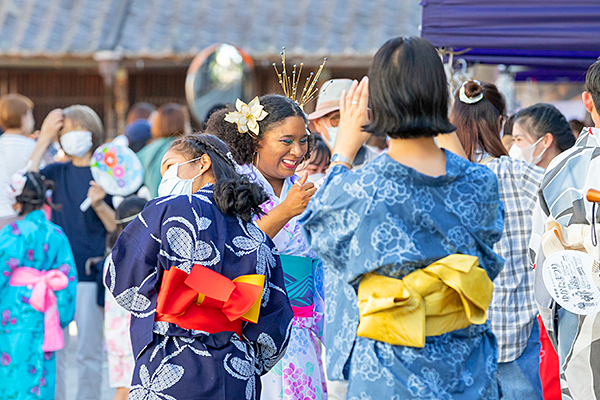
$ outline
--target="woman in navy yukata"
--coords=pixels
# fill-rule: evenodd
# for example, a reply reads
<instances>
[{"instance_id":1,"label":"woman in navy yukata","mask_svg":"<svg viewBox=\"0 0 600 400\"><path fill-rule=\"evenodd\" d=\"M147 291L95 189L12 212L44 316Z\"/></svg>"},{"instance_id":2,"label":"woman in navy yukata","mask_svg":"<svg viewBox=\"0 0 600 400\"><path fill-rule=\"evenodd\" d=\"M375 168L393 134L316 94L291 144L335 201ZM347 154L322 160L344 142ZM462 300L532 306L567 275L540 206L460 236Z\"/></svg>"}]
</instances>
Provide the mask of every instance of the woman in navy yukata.
<instances>
[{"instance_id":1,"label":"woman in navy yukata","mask_svg":"<svg viewBox=\"0 0 600 400\"><path fill-rule=\"evenodd\" d=\"M486 317L486 309L492 297L492 281L502 268L503 261L491 248L500 238L503 225L503 207L499 197L498 182L492 171L437 147L433 137L455 131L448 119L448 87L442 63L435 48L426 40L415 37L400 37L388 40L375 55L368 78L354 84L347 94L342 95L340 128L326 180L314 196L300 221L310 245L323 261L325 270L327 372L332 380L349 380L348 400L409 399L498 399L497 344ZM358 171L349 171L351 161L370 134L390 136L389 151ZM368 120L369 99L373 118Z\"/></svg>"},{"instance_id":2,"label":"woman in navy yukata","mask_svg":"<svg viewBox=\"0 0 600 400\"><path fill-rule=\"evenodd\" d=\"M110 255L105 281L117 302L132 313L131 330L132 345L136 361L129 399L241 399L252 400L260 398L261 386L260 376L273 367L282 356L289 340L293 314L286 294L282 269L274 244L252 221L253 216L261 212L259 207L267 198L262 188L237 174L224 143L212 135L192 135L176 140L162 160L159 194L121 234Z\"/></svg>"}]
</instances>

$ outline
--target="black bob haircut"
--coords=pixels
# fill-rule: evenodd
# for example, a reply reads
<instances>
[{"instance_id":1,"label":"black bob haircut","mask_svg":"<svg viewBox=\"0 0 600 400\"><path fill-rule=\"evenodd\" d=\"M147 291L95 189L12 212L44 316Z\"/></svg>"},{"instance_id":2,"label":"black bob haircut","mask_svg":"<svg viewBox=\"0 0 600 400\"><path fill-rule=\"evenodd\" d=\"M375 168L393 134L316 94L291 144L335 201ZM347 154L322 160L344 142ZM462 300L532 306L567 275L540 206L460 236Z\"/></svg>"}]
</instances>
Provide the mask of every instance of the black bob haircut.
<instances>
[{"instance_id":1,"label":"black bob haircut","mask_svg":"<svg viewBox=\"0 0 600 400\"><path fill-rule=\"evenodd\" d=\"M600 59L599 59L589 67L586 76L585 90L591 95L594 105L597 111L600 112Z\"/></svg>"},{"instance_id":2,"label":"black bob haircut","mask_svg":"<svg viewBox=\"0 0 600 400\"><path fill-rule=\"evenodd\" d=\"M432 137L442 133L454 132L455 128L448 119L449 92L445 73L442 62L434 46L426 40L418 37L397 37L386 42L375 54L369 73L369 99L374 118L363 129L377 136L387 135L391 138L403 138Z\"/></svg>"}]
</instances>

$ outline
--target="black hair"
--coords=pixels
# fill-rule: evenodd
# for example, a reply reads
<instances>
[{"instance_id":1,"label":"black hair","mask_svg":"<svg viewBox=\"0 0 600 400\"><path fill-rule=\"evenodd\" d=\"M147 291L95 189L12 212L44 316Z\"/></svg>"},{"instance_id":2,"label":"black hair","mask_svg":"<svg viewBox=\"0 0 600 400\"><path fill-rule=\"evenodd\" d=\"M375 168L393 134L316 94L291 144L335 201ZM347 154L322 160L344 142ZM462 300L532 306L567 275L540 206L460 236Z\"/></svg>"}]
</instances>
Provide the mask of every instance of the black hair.
<instances>
[{"instance_id":1,"label":"black hair","mask_svg":"<svg viewBox=\"0 0 600 400\"><path fill-rule=\"evenodd\" d=\"M308 118L297 103L284 96L273 94L261 96L259 100L264 109L268 114L264 119L258 122L259 128L259 133L257 137L251 133L240 133L235 123L225 121L226 114L236 110L230 105L213 113L208 120L205 133L215 135L226 143L230 150L236 162L241 165L252 163L255 154L259 149L259 142L263 139L265 134L289 117L301 117L306 125L308 124ZM314 139L309 136L308 149L304 159L310 158L310 153Z\"/></svg>"},{"instance_id":2,"label":"black hair","mask_svg":"<svg viewBox=\"0 0 600 400\"><path fill-rule=\"evenodd\" d=\"M60 207L50 202L47 197L46 194L48 190L52 190L54 186L53 182L45 179L39 172L28 172L24 175L26 182L20 195L16 197L16 201L22 206L18 216L25 215L35 210L41 209L45 204L49 205L52 209L56 210L60 209Z\"/></svg>"},{"instance_id":3,"label":"black hair","mask_svg":"<svg viewBox=\"0 0 600 400\"><path fill-rule=\"evenodd\" d=\"M591 65L588 69L586 76L585 90L591 95L594 105L597 111L600 112L600 59L599 59Z\"/></svg>"},{"instance_id":4,"label":"black hair","mask_svg":"<svg viewBox=\"0 0 600 400\"><path fill-rule=\"evenodd\" d=\"M147 202L144 198L132 195L125 198L117 208L115 211L116 225L116 229L107 235L107 249L111 249L116 242L119 236L130 222L134 220L131 218L140 213L144 208Z\"/></svg>"},{"instance_id":5,"label":"black hair","mask_svg":"<svg viewBox=\"0 0 600 400\"><path fill-rule=\"evenodd\" d=\"M433 137L438 134L453 132L455 128L448 120L448 86L442 62L434 46L426 40L418 37L399 37L389 40L378 50L374 57L369 73L369 96L373 117L363 129L377 136L387 135L393 138Z\"/></svg>"},{"instance_id":6,"label":"black hair","mask_svg":"<svg viewBox=\"0 0 600 400\"><path fill-rule=\"evenodd\" d=\"M331 151L321 136L317 133L311 132L311 136L313 136L314 144L312 151L311 157L308 161L308 164L320 165L324 162L328 165L332 155Z\"/></svg>"},{"instance_id":7,"label":"black hair","mask_svg":"<svg viewBox=\"0 0 600 400\"><path fill-rule=\"evenodd\" d=\"M505 117L506 109L506 103L503 96L494 84L472 80L464 83L464 93L467 98L472 99L482 96L480 100L470 104L460 101L460 88L455 95L455 99L451 115L451 121L456 127L457 136L462 145L469 160L477 163L475 156L480 149L495 157L499 157L508 154L500 138L501 118Z\"/></svg>"},{"instance_id":8,"label":"black hair","mask_svg":"<svg viewBox=\"0 0 600 400\"><path fill-rule=\"evenodd\" d=\"M518 112L515 118L515 123L520 125L523 129L537 140L542 137L547 133L551 133L558 148L561 152L570 148L575 144L576 139L569 123L562 113L554 105L543 103L539 103L526 108Z\"/></svg>"},{"instance_id":9,"label":"black hair","mask_svg":"<svg viewBox=\"0 0 600 400\"><path fill-rule=\"evenodd\" d=\"M512 136L513 134L513 129L515 121L515 118L516 114L512 114L505 120L503 128L503 136Z\"/></svg>"},{"instance_id":10,"label":"black hair","mask_svg":"<svg viewBox=\"0 0 600 400\"><path fill-rule=\"evenodd\" d=\"M170 148L177 153L184 154L192 159L198 158L205 154L211 159L212 171L216 181L213 192L216 205L223 214L238 217L248 222L252 221L253 215L263 215L260 205L269 199L260 185L250 182L247 176L238 174L234 161L229 158L229 151L225 143L215 136L208 134L193 134L177 139Z\"/></svg>"}]
</instances>

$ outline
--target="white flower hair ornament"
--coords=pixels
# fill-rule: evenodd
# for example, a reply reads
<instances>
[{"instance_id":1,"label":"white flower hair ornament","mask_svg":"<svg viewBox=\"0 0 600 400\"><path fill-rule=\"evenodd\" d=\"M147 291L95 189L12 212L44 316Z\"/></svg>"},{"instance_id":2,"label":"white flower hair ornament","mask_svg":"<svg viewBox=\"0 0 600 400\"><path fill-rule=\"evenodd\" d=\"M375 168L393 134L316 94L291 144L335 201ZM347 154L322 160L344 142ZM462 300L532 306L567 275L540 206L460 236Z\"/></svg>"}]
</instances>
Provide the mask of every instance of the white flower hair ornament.
<instances>
[{"instance_id":1,"label":"white flower hair ornament","mask_svg":"<svg viewBox=\"0 0 600 400\"><path fill-rule=\"evenodd\" d=\"M483 97L483 92L478 95L474 97L469 97L466 95L465 88L467 83L472 82L470 81L465 81L461 86L459 92L459 99L462 103L469 104L474 104L482 100L484 96ZM480 81L476 80L471 81L476 83L480 86L482 86Z\"/></svg>"},{"instance_id":2,"label":"white flower hair ornament","mask_svg":"<svg viewBox=\"0 0 600 400\"><path fill-rule=\"evenodd\" d=\"M262 109L264 108L260 103L257 95L248 105L239 99L236 100L236 107L237 111L227 113L224 120L231 123L236 123L240 133L248 133L252 136L258 136L259 132L259 126L258 121L261 121L269 114Z\"/></svg>"},{"instance_id":3,"label":"white flower hair ornament","mask_svg":"<svg viewBox=\"0 0 600 400\"><path fill-rule=\"evenodd\" d=\"M27 165L22 169L18 171L12 175L10 181L4 183L5 191L10 199L15 202L17 197L21 195L27 180L26 176L25 176L31 165L31 161L29 161Z\"/></svg>"}]
</instances>

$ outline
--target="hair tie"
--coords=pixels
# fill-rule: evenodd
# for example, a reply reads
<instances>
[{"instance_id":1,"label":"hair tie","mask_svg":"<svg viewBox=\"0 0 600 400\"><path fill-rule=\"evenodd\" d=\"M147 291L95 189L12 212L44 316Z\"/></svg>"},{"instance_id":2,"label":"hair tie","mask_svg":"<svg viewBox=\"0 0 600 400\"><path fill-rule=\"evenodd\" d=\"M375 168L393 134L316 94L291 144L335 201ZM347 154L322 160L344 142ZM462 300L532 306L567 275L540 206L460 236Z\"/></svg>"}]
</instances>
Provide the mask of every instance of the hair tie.
<instances>
[{"instance_id":1,"label":"hair tie","mask_svg":"<svg viewBox=\"0 0 600 400\"><path fill-rule=\"evenodd\" d=\"M478 95L474 97L469 97L466 95L465 88L467 83L472 82L476 82L480 87L482 83L477 80L473 80L471 81L465 81L461 86L459 90L459 99L462 103L469 104L474 104L482 100L484 96L483 97L483 92Z\"/></svg>"}]
</instances>

